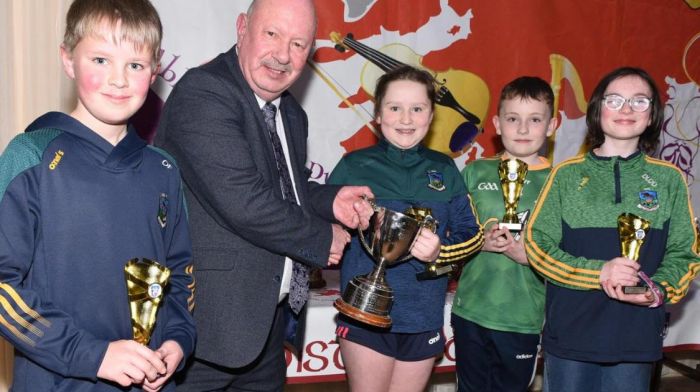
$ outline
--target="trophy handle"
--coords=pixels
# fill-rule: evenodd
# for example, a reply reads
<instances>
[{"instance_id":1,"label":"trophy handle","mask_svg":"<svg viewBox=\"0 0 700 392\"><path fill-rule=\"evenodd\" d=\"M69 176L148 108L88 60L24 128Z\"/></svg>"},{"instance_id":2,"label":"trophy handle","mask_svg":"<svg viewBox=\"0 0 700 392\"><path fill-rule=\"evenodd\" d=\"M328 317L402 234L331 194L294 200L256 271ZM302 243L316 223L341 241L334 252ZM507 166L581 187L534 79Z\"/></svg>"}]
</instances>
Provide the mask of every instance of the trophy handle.
<instances>
[{"instance_id":1,"label":"trophy handle","mask_svg":"<svg viewBox=\"0 0 700 392\"><path fill-rule=\"evenodd\" d=\"M365 239L364 233L361 227L358 225L357 229L359 234L359 238L362 245L369 254L372 255L374 250L370 247ZM363 195L362 198L369 203L373 210L375 214L380 212L385 209L383 207L379 207L375 202L374 199L369 198L365 195Z\"/></svg>"},{"instance_id":2,"label":"trophy handle","mask_svg":"<svg viewBox=\"0 0 700 392\"><path fill-rule=\"evenodd\" d=\"M386 260L384 257L380 257L379 260L375 260L375 265L373 269L369 275L366 277L375 284L384 283L384 276L383 272L386 268ZM374 258L374 244L370 245L365 238L364 231L358 226L357 230L358 230L360 242L364 248L369 254L371 258ZM372 199L366 199L371 205L376 213L381 213L387 209L377 206ZM374 229L377 230L376 226Z\"/></svg>"},{"instance_id":3,"label":"trophy handle","mask_svg":"<svg viewBox=\"0 0 700 392\"><path fill-rule=\"evenodd\" d=\"M421 229L426 228L435 233L437 229L438 221L430 215L426 215L423 219L419 220L412 217L411 218L418 222L419 229L417 233L419 233ZM358 226L359 239L361 244L368 253L373 256L374 254L374 248L375 244L369 244L365 238L364 231ZM374 260L379 264L370 275L373 279L378 277L385 268L386 260L382 257L378 260ZM375 214L382 214L388 210L384 207L377 206L373 199L362 196L368 202L369 202L373 209ZM395 262L403 262L413 257L410 253L410 251L416 243L418 236L416 235L412 240L411 244L408 249L409 253ZM378 218L383 220L383 217Z\"/></svg>"},{"instance_id":4,"label":"trophy handle","mask_svg":"<svg viewBox=\"0 0 700 392\"><path fill-rule=\"evenodd\" d=\"M365 249L370 255L372 254L372 250L368 244L364 237L364 233L362 229L358 226L357 231L358 229L359 237L360 241L362 245Z\"/></svg>"},{"instance_id":5,"label":"trophy handle","mask_svg":"<svg viewBox=\"0 0 700 392\"><path fill-rule=\"evenodd\" d=\"M423 228L430 229L434 234L437 229L438 221L430 215L427 215L420 221L419 226L420 227L409 248L409 254L400 259L399 258L399 263L405 261L413 257L410 252L417 241L418 235Z\"/></svg>"}]
</instances>

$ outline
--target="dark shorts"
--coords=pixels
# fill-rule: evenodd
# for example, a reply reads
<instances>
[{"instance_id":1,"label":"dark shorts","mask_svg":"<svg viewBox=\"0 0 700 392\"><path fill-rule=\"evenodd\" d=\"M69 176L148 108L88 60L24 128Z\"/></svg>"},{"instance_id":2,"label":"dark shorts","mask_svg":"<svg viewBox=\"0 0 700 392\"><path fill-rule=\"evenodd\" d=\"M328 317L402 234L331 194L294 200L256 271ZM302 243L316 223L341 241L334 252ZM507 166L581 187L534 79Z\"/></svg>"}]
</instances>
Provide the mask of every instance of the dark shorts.
<instances>
[{"instance_id":1,"label":"dark shorts","mask_svg":"<svg viewBox=\"0 0 700 392\"><path fill-rule=\"evenodd\" d=\"M454 345L456 357L456 370L458 382L458 392L511 391L526 391L534 378L537 362L539 343L539 334L526 334L493 330L482 326L453 314L451 319L454 333ZM568 389L561 389L557 391L568 391Z\"/></svg>"},{"instance_id":2,"label":"dark shorts","mask_svg":"<svg viewBox=\"0 0 700 392\"><path fill-rule=\"evenodd\" d=\"M404 362L419 361L440 355L444 351L445 339L441 329L417 333L393 333L349 320L341 316L338 321L336 336L369 348L382 354Z\"/></svg>"}]
</instances>

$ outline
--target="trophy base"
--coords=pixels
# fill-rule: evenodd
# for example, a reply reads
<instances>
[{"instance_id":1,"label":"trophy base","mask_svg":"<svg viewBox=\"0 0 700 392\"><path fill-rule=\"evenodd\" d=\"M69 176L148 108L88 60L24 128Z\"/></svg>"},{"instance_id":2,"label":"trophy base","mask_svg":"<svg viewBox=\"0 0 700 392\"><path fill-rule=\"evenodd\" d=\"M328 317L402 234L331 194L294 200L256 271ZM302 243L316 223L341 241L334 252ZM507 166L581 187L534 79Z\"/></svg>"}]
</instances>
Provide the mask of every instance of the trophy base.
<instances>
[{"instance_id":1,"label":"trophy base","mask_svg":"<svg viewBox=\"0 0 700 392\"><path fill-rule=\"evenodd\" d=\"M333 305L339 310L339 312L347 316L363 323L381 328L388 328L392 325L391 316L381 316L369 313L356 308L346 303L342 298L337 298Z\"/></svg>"},{"instance_id":2,"label":"trophy base","mask_svg":"<svg viewBox=\"0 0 700 392\"><path fill-rule=\"evenodd\" d=\"M374 280L366 276L357 276L349 282L342 295L334 304L342 314L364 323L383 328L388 328L391 324L391 319L389 313L393 300L393 290L388 286L379 281Z\"/></svg>"},{"instance_id":3,"label":"trophy base","mask_svg":"<svg viewBox=\"0 0 700 392\"><path fill-rule=\"evenodd\" d=\"M628 294L643 294L649 291L649 287L645 286L624 286L623 289L623 293Z\"/></svg>"},{"instance_id":4,"label":"trophy base","mask_svg":"<svg viewBox=\"0 0 700 392\"><path fill-rule=\"evenodd\" d=\"M498 227L500 228L498 229L506 228L511 231L513 231L517 232L521 231L523 227L522 223L512 223L500 222Z\"/></svg>"}]
</instances>

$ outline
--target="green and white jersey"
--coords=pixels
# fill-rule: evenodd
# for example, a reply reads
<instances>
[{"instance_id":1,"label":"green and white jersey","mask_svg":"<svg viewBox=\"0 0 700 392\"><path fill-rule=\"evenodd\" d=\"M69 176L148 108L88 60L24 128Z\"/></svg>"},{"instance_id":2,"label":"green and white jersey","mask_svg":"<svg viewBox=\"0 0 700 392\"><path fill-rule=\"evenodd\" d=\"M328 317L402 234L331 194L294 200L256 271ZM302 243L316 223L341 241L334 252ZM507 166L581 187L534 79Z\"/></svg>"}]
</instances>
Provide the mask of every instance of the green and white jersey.
<instances>
[{"instance_id":1,"label":"green and white jersey","mask_svg":"<svg viewBox=\"0 0 700 392\"><path fill-rule=\"evenodd\" d=\"M466 263L462 271L452 310L454 314L489 329L510 332L534 334L540 333L543 323L545 294L544 283L537 273L529 266L521 265L500 253L487 252L482 250ZM498 166L501 161L501 156L477 160L469 164L463 169L462 173L476 213L485 230L491 225L501 220L505 212L502 190L498 173ZM551 169L550 165L544 158L540 158L541 164L529 166L525 182L517 209L519 213L533 208L540 191Z\"/></svg>"}]
</instances>

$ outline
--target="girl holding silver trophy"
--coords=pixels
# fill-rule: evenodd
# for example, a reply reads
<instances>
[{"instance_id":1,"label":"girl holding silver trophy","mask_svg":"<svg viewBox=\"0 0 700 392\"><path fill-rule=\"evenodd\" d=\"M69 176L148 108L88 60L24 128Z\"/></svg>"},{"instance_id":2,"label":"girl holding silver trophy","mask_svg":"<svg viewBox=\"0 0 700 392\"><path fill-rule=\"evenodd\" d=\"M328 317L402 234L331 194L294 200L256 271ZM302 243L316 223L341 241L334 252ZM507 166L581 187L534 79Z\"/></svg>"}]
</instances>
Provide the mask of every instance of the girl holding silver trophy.
<instances>
[{"instance_id":1,"label":"girl holding silver trophy","mask_svg":"<svg viewBox=\"0 0 700 392\"><path fill-rule=\"evenodd\" d=\"M606 75L593 91L586 114L588 152L561 163L553 170L539 197L525 234L525 247L530 264L548 281L546 292L546 319L542 340L545 355L544 391L647 391L654 362L661 359L665 320L665 303L677 303L685 296L700 265L700 259L694 251L696 237L684 174L671 163L651 158L657 146L663 118L663 107L660 95L652 78L640 68L622 67ZM636 252L625 252L632 247Z\"/></svg>"},{"instance_id":2,"label":"girl holding silver trophy","mask_svg":"<svg viewBox=\"0 0 700 392\"><path fill-rule=\"evenodd\" d=\"M354 391L422 391L427 383L435 360L443 351L445 342L442 332L445 296L448 280L446 275L433 274L429 279L424 279L425 264L447 262L465 258L482 247L483 239L482 230L472 211L468 195L458 170L450 157L422 146L421 141L426 137L432 120L436 94L433 77L427 72L408 66L403 66L385 74L378 80L375 92L375 118L383 136L377 145L350 153L339 162L329 179L332 184L367 185L372 188L378 210L395 216L403 214L421 219L420 215L430 216L438 222L435 234L426 227L420 228L410 249L410 258L404 262L390 263L382 275L392 292L384 323L372 323L373 317L366 318L356 316L371 313L378 296L366 295L368 303L353 311L350 303L340 308L337 333L350 387ZM358 236L354 237L342 260L341 289L344 293L350 284L360 280L357 276L371 272L377 263L361 245ZM388 239L386 233L381 244L381 265L388 258L400 240ZM388 221L384 220L371 235L377 238L376 232L385 231ZM362 290L372 291L377 289L370 284ZM375 213L375 222L383 214ZM406 233L398 230L397 238Z\"/></svg>"}]
</instances>

